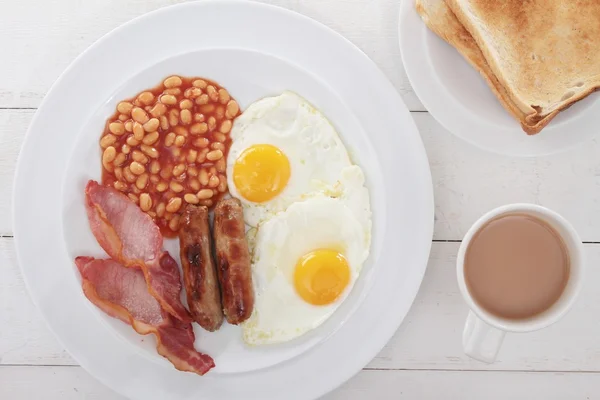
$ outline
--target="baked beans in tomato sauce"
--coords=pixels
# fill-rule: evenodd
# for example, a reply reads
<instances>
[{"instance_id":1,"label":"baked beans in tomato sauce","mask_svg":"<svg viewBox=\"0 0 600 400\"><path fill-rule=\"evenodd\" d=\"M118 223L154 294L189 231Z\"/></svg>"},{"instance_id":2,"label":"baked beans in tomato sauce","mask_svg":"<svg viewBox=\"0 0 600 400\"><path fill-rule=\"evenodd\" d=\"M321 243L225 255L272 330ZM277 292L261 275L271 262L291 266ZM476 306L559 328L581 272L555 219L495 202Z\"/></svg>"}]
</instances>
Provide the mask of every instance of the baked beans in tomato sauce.
<instances>
[{"instance_id":1,"label":"baked beans in tomato sauce","mask_svg":"<svg viewBox=\"0 0 600 400\"><path fill-rule=\"evenodd\" d=\"M120 102L114 115L108 119L100 142L102 150L102 184L111 186L124 193L144 211L154 219L165 237L175 237L179 228L180 217L187 203L204 205L210 207L227 192L226 159L231 142L230 133L234 119L240 114L239 105L223 87L208 79L170 76L157 87L140 93L133 98Z\"/></svg>"}]
</instances>

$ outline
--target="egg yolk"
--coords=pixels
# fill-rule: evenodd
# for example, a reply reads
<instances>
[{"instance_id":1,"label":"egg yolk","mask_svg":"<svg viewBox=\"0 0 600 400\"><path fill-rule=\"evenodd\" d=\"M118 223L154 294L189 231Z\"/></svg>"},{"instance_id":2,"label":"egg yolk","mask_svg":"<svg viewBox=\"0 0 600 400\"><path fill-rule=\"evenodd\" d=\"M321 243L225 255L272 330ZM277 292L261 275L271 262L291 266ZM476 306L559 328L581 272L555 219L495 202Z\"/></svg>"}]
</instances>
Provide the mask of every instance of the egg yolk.
<instances>
[{"instance_id":1,"label":"egg yolk","mask_svg":"<svg viewBox=\"0 0 600 400\"><path fill-rule=\"evenodd\" d=\"M328 249L317 249L306 254L297 262L294 274L294 281L295 289L302 299L311 304L316 305L325 305L334 302L342 293L347 286L350 280L350 269L347 260L342 254L337 251Z\"/></svg>"},{"instance_id":2,"label":"egg yolk","mask_svg":"<svg viewBox=\"0 0 600 400\"><path fill-rule=\"evenodd\" d=\"M236 187L240 194L246 199L250 201L259 203L267 201L281 193L287 184L290 177L290 165L287 156L278 148L272 145L266 144L258 144L250 147L243 151L236 161L233 168L233 180Z\"/></svg>"}]
</instances>

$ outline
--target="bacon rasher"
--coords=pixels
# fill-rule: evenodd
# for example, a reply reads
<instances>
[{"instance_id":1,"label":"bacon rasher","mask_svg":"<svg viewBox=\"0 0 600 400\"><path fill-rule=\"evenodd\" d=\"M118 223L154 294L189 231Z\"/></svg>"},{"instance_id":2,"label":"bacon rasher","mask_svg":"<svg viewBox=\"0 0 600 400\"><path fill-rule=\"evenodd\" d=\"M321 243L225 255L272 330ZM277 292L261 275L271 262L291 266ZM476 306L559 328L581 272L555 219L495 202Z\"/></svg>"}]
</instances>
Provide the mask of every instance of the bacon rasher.
<instances>
[{"instance_id":1,"label":"bacon rasher","mask_svg":"<svg viewBox=\"0 0 600 400\"><path fill-rule=\"evenodd\" d=\"M82 285L84 293L89 300L108 315L117 318L133 327L136 332L143 335L151 333L156 336L158 353L168 359L177 370L192 372L202 375L215 366L212 358L195 350L194 345L195 338L191 324L179 321L164 311L158 301L149 294L144 276L141 270L134 268L126 268L118 262L110 259L105 260L95 259L91 257L78 257L74 260L82 277Z\"/></svg>"},{"instance_id":2,"label":"bacon rasher","mask_svg":"<svg viewBox=\"0 0 600 400\"><path fill-rule=\"evenodd\" d=\"M86 187L86 208L90 227L98 242L110 257L127 267L141 268L143 272L150 294L159 302L163 309L176 318L183 322L191 322L191 317L180 301L181 285L179 269L175 260L166 252L162 251L163 239L159 229L150 217L145 213L124 194L111 187L104 186L90 179Z\"/></svg>"}]
</instances>

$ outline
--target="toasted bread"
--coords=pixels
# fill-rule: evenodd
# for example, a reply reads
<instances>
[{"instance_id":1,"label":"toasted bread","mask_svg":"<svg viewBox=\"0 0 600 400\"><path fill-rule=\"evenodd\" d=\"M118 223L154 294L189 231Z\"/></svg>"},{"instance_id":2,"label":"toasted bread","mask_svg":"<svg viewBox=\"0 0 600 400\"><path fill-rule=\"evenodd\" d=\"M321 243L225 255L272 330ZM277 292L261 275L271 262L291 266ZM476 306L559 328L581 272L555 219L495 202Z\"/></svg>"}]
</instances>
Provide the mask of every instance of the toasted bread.
<instances>
[{"instance_id":1,"label":"toasted bread","mask_svg":"<svg viewBox=\"0 0 600 400\"><path fill-rule=\"evenodd\" d=\"M592 0L575 0L571 1L553 0L444 0L463 26L472 36L490 68L514 104L526 115L524 126L533 128L527 133L536 133L560 111L585 97L600 87L600 2Z\"/></svg>"},{"instance_id":2,"label":"toasted bread","mask_svg":"<svg viewBox=\"0 0 600 400\"><path fill-rule=\"evenodd\" d=\"M416 0L416 9L428 28L451 45L479 72L493 92L507 111L520 122L524 130L529 133L536 133L542 127L536 126L534 127L525 125L525 119L527 115L520 110L512 101L510 96L494 74L474 39L470 34L462 25L443 0Z\"/></svg>"}]
</instances>

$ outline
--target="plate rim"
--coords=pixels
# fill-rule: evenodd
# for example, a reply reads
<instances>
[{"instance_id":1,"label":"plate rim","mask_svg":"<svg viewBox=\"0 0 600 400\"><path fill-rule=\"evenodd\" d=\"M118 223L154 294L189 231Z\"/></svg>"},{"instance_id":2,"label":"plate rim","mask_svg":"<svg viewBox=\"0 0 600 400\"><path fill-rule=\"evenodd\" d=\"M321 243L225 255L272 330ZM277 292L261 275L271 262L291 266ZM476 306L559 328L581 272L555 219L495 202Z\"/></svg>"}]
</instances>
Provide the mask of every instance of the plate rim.
<instances>
[{"instance_id":1,"label":"plate rim","mask_svg":"<svg viewBox=\"0 0 600 400\"><path fill-rule=\"evenodd\" d=\"M413 302L420 286L425 272L433 234L433 217L434 213L433 188L426 152L413 119L398 93L381 71L360 49L336 32L324 25L310 18L290 10L273 5L239 0L206 0L199 2L183 3L162 8L140 16L110 31L80 54L65 70L54 83L40 105L25 135L16 166L13 196L13 230L15 234L15 243L17 259L29 294L49 328L62 346L66 349L70 347L65 345L40 305L38 297L32 289L32 285L23 262L24 257L21 250L20 228L18 224L20 216L20 206L18 202L21 192L21 176L25 175L23 161L26 157L26 152L30 151L33 132L38 124L38 119L47 105L50 95L73 69L77 67L78 62L109 37L118 33L121 28L137 23L151 15L156 15L175 8L200 7L215 5L219 7L240 6L270 10L300 21L335 37L337 41L341 40L351 47L353 52L362 58L369 66L378 79L385 83L391 89L402 108L398 111L404 114L410 125L407 130L413 135L412 139L417 145L415 157L422 167L421 177L423 180L420 185L427 202L424 206L431 222L424 229L425 234L429 239L418 256L422 265L416 269L418 284L414 285L407 296L410 300L405 313L398 321L388 325L382 339L380 339L376 351L357 362L361 367L351 369L335 382L323 383L318 395L322 395L332 390L358 372L387 343L393 334L397 330ZM92 368L87 365L87 360L83 363L79 354L75 359L97 379L101 380L104 384L120 393L124 393L95 374L91 372ZM72 350L67 350L69 354L73 354Z\"/></svg>"}]
</instances>

